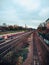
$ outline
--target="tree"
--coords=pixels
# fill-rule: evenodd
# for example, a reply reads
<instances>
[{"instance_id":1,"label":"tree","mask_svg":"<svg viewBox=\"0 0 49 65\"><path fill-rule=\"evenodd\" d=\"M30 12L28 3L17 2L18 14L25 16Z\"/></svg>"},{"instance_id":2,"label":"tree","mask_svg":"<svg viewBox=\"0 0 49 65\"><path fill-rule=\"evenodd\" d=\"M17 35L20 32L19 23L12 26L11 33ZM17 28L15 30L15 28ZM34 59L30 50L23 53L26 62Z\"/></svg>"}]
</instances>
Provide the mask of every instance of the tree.
<instances>
[{"instance_id":1,"label":"tree","mask_svg":"<svg viewBox=\"0 0 49 65\"><path fill-rule=\"evenodd\" d=\"M3 23L3 26L6 27L8 25L5 23Z\"/></svg>"}]
</instances>

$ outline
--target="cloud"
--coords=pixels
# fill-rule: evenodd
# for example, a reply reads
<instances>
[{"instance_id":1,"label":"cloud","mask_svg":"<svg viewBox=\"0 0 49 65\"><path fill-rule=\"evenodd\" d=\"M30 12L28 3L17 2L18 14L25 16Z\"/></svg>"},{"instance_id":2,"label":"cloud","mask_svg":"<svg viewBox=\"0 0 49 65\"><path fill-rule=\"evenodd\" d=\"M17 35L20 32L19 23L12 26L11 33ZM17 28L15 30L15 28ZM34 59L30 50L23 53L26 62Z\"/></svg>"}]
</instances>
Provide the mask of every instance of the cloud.
<instances>
[{"instance_id":1,"label":"cloud","mask_svg":"<svg viewBox=\"0 0 49 65\"><path fill-rule=\"evenodd\" d=\"M4 21L4 19L8 21L8 20L12 21L10 20L14 21L19 18L18 17L16 14L16 10L12 8L11 9L7 8L9 9L6 9L2 11L0 11L0 14L1 18L0 19L3 19Z\"/></svg>"},{"instance_id":2,"label":"cloud","mask_svg":"<svg viewBox=\"0 0 49 65\"><path fill-rule=\"evenodd\" d=\"M17 4L16 3L25 8L27 11L36 10L39 8L41 3L40 4L40 0L13 0L13 3Z\"/></svg>"},{"instance_id":3,"label":"cloud","mask_svg":"<svg viewBox=\"0 0 49 65\"><path fill-rule=\"evenodd\" d=\"M5 0L4 1L2 0L2 3L1 4L2 7L1 7L1 10L0 10L0 16L2 17L0 19L1 20L1 23L3 21L3 22L6 22L10 24L18 24L18 25L24 26L26 24L28 27L34 27L35 28L38 27L39 24L44 21L41 20L46 19L47 17L49 17L49 7L47 7L48 5L47 5L47 1L44 0ZM45 8L46 6L47 8ZM47 5L47 6L46 5Z\"/></svg>"},{"instance_id":4,"label":"cloud","mask_svg":"<svg viewBox=\"0 0 49 65\"><path fill-rule=\"evenodd\" d=\"M39 16L41 17L45 17L45 19L48 15L49 17L49 7L41 9L40 13L39 11Z\"/></svg>"},{"instance_id":5,"label":"cloud","mask_svg":"<svg viewBox=\"0 0 49 65\"><path fill-rule=\"evenodd\" d=\"M23 20L19 20L17 21L18 23L16 24L23 26L25 26L26 23L27 27L33 28L37 28L40 23L44 21L38 20L31 20L27 21Z\"/></svg>"},{"instance_id":6,"label":"cloud","mask_svg":"<svg viewBox=\"0 0 49 65\"><path fill-rule=\"evenodd\" d=\"M32 26L35 28L39 27L37 26L43 21L41 20L32 20L31 23L32 21Z\"/></svg>"}]
</instances>

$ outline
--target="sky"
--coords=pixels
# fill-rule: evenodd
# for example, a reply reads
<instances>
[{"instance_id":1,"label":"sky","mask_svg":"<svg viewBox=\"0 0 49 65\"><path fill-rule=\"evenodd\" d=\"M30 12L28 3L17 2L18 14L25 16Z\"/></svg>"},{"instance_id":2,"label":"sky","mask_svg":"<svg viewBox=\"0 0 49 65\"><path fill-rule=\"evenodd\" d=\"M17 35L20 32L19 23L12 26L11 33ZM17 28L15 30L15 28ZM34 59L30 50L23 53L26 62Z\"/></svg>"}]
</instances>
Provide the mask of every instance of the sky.
<instances>
[{"instance_id":1,"label":"sky","mask_svg":"<svg viewBox=\"0 0 49 65\"><path fill-rule=\"evenodd\" d=\"M14 25L15 24L16 25L25 26L25 23L28 27L37 28L39 24L43 22L48 18L49 18L49 0L0 0L0 25L3 25L1 24L6 23L8 25Z\"/></svg>"}]
</instances>

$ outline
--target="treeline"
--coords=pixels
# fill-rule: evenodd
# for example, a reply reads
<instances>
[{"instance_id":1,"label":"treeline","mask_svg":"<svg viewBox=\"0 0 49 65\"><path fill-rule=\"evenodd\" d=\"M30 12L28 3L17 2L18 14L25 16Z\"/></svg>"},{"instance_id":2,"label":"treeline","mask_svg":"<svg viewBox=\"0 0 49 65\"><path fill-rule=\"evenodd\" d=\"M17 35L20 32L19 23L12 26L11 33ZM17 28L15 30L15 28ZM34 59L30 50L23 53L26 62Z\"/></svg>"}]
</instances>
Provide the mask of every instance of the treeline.
<instances>
[{"instance_id":1,"label":"treeline","mask_svg":"<svg viewBox=\"0 0 49 65\"><path fill-rule=\"evenodd\" d=\"M28 30L32 30L32 28L27 28L20 26L14 25L10 25L8 26L0 26L0 32L11 31L23 31Z\"/></svg>"},{"instance_id":2,"label":"treeline","mask_svg":"<svg viewBox=\"0 0 49 65\"><path fill-rule=\"evenodd\" d=\"M37 29L37 30L39 34L40 35L44 38L48 40L49 40L49 17L44 23L40 23L40 24Z\"/></svg>"},{"instance_id":3,"label":"treeline","mask_svg":"<svg viewBox=\"0 0 49 65\"><path fill-rule=\"evenodd\" d=\"M47 33L49 33L49 17L45 22L41 23L40 24L37 29L38 31L46 34Z\"/></svg>"}]
</instances>

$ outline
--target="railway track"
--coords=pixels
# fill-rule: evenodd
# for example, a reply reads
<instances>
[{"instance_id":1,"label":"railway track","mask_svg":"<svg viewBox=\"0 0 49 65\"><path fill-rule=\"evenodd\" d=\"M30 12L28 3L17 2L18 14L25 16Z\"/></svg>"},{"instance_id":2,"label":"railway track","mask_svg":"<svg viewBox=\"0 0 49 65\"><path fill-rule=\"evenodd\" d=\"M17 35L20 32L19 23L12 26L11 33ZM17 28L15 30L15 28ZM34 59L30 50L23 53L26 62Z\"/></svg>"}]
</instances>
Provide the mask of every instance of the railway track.
<instances>
[{"instance_id":1,"label":"railway track","mask_svg":"<svg viewBox=\"0 0 49 65\"><path fill-rule=\"evenodd\" d=\"M49 65L49 47L44 43L43 39L40 38L42 37L39 37L37 32L36 31L34 32L27 32L23 34L19 35L10 41L9 42L5 42L0 44L0 60L2 60L2 59L8 52L12 50L16 47L16 48L20 48L21 45L24 45L19 43L26 41L25 40L25 38L28 38L30 34L32 34L31 37L31 39L29 43L30 45L29 51L30 51L28 55L28 57L24 63L21 65ZM43 52L44 52L44 53L43 54Z\"/></svg>"},{"instance_id":2,"label":"railway track","mask_svg":"<svg viewBox=\"0 0 49 65\"><path fill-rule=\"evenodd\" d=\"M0 60L2 60L2 59L9 51L13 50L16 45L17 48L18 43L19 43L25 39L23 38L27 38L32 32L27 32L25 33L20 35L8 42L1 43L0 46Z\"/></svg>"},{"instance_id":3,"label":"railway track","mask_svg":"<svg viewBox=\"0 0 49 65\"><path fill-rule=\"evenodd\" d=\"M36 43L35 34L33 32L32 34L30 42L30 45L29 50L28 57L24 63L21 65L41 65L40 62L37 49Z\"/></svg>"},{"instance_id":4,"label":"railway track","mask_svg":"<svg viewBox=\"0 0 49 65\"><path fill-rule=\"evenodd\" d=\"M41 65L41 64L38 53L37 42L38 36L36 39L36 33L33 33L33 65Z\"/></svg>"},{"instance_id":5,"label":"railway track","mask_svg":"<svg viewBox=\"0 0 49 65\"><path fill-rule=\"evenodd\" d=\"M33 54L35 58L34 57L35 61L33 60L34 61L34 65L49 65L49 60L48 62L49 54L49 48L46 44L43 39L40 38L42 37L39 37L37 32L34 32L33 37L34 37L33 40L34 44L33 42L33 50L34 48L33 53L35 54Z\"/></svg>"},{"instance_id":6,"label":"railway track","mask_svg":"<svg viewBox=\"0 0 49 65\"><path fill-rule=\"evenodd\" d=\"M45 42L43 41L43 39L40 38L38 35L38 33L36 31L33 32L33 35L31 36L32 38L30 45L31 45L31 47L30 50L33 50L31 51L32 53L31 53L31 56L29 55L30 57L27 58L27 60L23 63L23 65L49 65L49 47L45 44ZM31 58L32 57L32 58Z\"/></svg>"}]
</instances>

